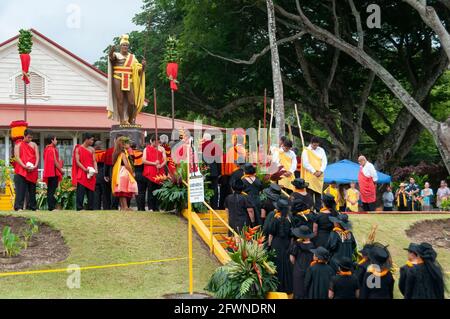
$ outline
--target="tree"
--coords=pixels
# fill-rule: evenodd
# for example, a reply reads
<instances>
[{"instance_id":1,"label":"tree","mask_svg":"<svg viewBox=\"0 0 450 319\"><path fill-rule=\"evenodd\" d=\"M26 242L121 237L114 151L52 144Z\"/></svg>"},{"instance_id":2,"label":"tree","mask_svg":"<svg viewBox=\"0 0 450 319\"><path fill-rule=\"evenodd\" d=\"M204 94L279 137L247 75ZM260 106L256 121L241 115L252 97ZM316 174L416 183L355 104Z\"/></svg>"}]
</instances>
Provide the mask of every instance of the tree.
<instances>
[{"instance_id":1,"label":"tree","mask_svg":"<svg viewBox=\"0 0 450 319\"><path fill-rule=\"evenodd\" d=\"M275 14L274 5L272 0L266 0L268 17L268 30L271 52L271 59L273 79L274 95L274 110L276 121L276 126L279 130L280 137L285 135L285 113L284 100L283 85L279 55L277 42Z\"/></svg>"},{"instance_id":2,"label":"tree","mask_svg":"<svg viewBox=\"0 0 450 319\"><path fill-rule=\"evenodd\" d=\"M397 79L372 57L360 46L355 46L313 23L304 13L300 5L299 0L296 0L297 14L290 13L280 6L276 6L278 12L283 16L298 23L301 28L317 39L326 43L344 52L350 56L363 66L369 69L377 75L402 103L405 107L414 117L421 124L429 131L438 147L440 153L447 169L450 173L450 117L444 122L439 122L423 109L420 105L408 92Z\"/></svg>"}]
</instances>

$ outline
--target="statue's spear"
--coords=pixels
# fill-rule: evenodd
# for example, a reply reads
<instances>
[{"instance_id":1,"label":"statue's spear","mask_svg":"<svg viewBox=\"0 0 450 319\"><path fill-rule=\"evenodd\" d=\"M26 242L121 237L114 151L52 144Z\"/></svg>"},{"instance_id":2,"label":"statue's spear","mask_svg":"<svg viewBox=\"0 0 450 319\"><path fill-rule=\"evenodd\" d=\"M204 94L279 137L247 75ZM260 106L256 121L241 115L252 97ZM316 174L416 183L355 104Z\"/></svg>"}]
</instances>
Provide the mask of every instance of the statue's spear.
<instances>
[{"instance_id":1,"label":"statue's spear","mask_svg":"<svg viewBox=\"0 0 450 319\"><path fill-rule=\"evenodd\" d=\"M150 37L151 19L151 14L148 15L147 28L147 36L144 36L144 47L143 58L146 62L147 58L147 53L146 55L148 43L148 38ZM137 101L140 101L141 95L141 85L139 85L137 97ZM142 79L145 71L144 68L143 68L140 75L140 82L138 83L142 83ZM137 107L136 105L134 120L136 120L137 114ZM145 95L145 87L144 89L144 97Z\"/></svg>"}]
</instances>

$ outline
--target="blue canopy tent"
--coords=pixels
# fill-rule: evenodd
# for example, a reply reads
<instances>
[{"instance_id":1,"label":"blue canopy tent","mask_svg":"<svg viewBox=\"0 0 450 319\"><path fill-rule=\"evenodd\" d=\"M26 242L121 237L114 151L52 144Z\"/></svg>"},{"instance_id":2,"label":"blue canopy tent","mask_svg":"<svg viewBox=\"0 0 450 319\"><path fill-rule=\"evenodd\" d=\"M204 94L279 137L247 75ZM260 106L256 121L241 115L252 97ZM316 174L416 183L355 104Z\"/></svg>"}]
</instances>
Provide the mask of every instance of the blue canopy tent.
<instances>
[{"instance_id":1,"label":"blue canopy tent","mask_svg":"<svg viewBox=\"0 0 450 319\"><path fill-rule=\"evenodd\" d=\"M341 160L341 161L328 165L324 173L324 182L329 184L330 182L334 181L339 184L348 184L353 181L357 182L360 168L360 165L349 160ZM377 184L387 184L391 182L391 176L385 174L378 171L377 170L378 178Z\"/></svg>"}]
</instances>

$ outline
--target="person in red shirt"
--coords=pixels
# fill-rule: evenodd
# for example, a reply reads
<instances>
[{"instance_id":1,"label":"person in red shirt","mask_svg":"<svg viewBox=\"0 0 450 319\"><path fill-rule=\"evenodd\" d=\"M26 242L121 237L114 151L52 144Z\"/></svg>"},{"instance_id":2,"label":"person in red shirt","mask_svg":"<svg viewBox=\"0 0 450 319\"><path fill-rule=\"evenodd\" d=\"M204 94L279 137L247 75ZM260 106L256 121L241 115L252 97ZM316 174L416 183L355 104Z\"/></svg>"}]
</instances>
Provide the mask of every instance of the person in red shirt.
<instances>
[{"instance_id":1,"label":"person in red shirt","mask_svg":"<svg viewBox=\"0 0 450 319\"><path fill-rule=\"evenodd\" d=\"M16 195L14 206L15 211L22 211L24 207L24 202L27 193L28 195L27 209L35 211L37 207L36 202L36 185L38 178L39 151L37 145L32 141L33 137L33 132L27 128L24 133L24 139L15 145L14 149L15 163L15 173L14 180Z\"/></svg>"},{"instance_id":2,"label":"person in red shirt","mask_svg":"<svg viewBox=\"0 0 450 319\"><path fill-rule=\"evenodd\" d=\"M51 211L55 210L56 203L55 194L57 188L62 179L63 174L64 176L63 168L63 164L60 159L58 151L56 147L57 143L56 135L49 135L46 139L46 146L44 150L44 163L43 180L47 185L47 196L48 210Z\"/></svg>"},{"instance_id":3,"label":"person in red shirt","mask_svg":"<svg viewBox=\"0 0 450 319\"><path fill-rule=\"evenodd\" d=\"M157 197L153 196L153 191L154 191L160 188L160 182L157 178L166 174L164 168L166 164L165 151L158 146L157 141L157 136L151 135L148 141L149 145L147 145L143 152L143 158L144 170L143 175L146 179L146 186L148 209L151 211L157 211L159 208Z\"/></svg>"},{"instance_id":4,"label":"person in red shirt","mask_svg":"<svg viewBox=\"0 0 450 319\"><path fill-rule=\"evenodd\" d=\"M96 175L98 174L98 170L95 155L95 151L92 146L94 143L94 136L89 133L84 133L82 137L84 143L74 148L74 156L76 164L74 173L72 178L77 187L76 200L77 211L83 210L84 206L83 204L85 195L88 197L88 210L94 210L94 200L96 181Z\"/></svg>"}]
</instances>

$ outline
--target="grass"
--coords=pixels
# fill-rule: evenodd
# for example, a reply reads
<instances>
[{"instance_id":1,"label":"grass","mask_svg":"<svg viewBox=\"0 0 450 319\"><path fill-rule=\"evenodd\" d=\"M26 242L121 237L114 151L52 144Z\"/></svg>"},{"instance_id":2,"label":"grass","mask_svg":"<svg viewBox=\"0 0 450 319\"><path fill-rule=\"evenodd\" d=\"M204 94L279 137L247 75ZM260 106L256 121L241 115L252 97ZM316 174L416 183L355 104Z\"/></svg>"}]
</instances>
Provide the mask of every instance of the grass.
<instances>
[{"instance_id":1,"label":"grass","mask_svg":"<svg viewBox=\"0 0 450 319\"><path fill-rule=\"evenodd\" d=\"M71 251L69 258L63 262L49 266L37 267L41 269L64 268L71 264L82 266L112 264L187 256L187 223L182 219L169 214L157 213L85 212L61 212L55 213L40 212L36 213L22 213L18 215L28 217L33 216L61 230ZM69 274L59 273L0 278L0 298L161 298L164 294L188 292L187 260L173 262L117 268L81 271L81 289L67 289L66 281ZM428 219L446 219L449 215L353 215L349 217L353 222L355 236L362 245L373 224L378 224L376 240L388 245L395 264L401 266L406 262L406 252L402 249L410 243L404 231L416 222ZM201 293L211 274L219 264L209 254L209 249L194 235L194 290ZM446 271L450 273L450 250L437 249L439 261ZM402 298L396 286L395 298Z\"/></svg>"},{"instance_id":2,"label":"grass","mask_svg":"<svg viewBox=\"0 0 450 319\"><path fill-rule=\"evenodd\" d=\"M187 223L179 217L164 213L74 212L61 212L55 213L40 212L36 213L21 213L17 215L28 217L33 216L57 229L61 230L67 244L71 250L69 258L61 263L38 267L38 269L46 269L65 268L69 265L89 266L164 259L180 257L187 257ZM56 273L6 277L0 277L0 298L159 298L166 294L187 292L189 287L188 280L188 259L179 261L115 268L81 271L81 289L69 289L66 283L69 273ZM218 265L215 259L210 257L208 249L198 237L194 235L194 258L193 262L194 272L194 290L202 293L210 275Z\"/></svg>"}]
</instances>

